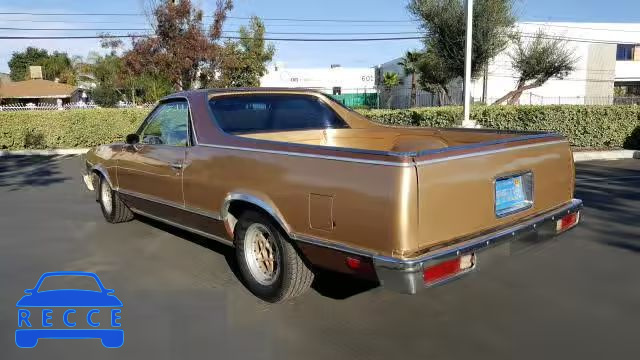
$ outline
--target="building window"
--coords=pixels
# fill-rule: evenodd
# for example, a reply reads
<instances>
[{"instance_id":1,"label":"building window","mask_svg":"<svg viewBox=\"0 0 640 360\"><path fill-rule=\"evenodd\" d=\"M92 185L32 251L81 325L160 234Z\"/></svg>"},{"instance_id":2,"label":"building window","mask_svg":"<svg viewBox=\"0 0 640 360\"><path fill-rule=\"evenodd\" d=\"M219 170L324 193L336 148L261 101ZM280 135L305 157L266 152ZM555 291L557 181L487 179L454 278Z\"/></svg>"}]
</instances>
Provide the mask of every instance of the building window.
<instances>
[{"instance_id":1,"label":"building window","mask_svg":"<svg viewBox=\"0 0 640 360\"><path fill-rule=\"evenodd\" d=\"M630 44L619 44L618 43L617 48L616 60L621 61L633 60L634 56L634 50L635 46Z\"/></svg>"}]
</instances>

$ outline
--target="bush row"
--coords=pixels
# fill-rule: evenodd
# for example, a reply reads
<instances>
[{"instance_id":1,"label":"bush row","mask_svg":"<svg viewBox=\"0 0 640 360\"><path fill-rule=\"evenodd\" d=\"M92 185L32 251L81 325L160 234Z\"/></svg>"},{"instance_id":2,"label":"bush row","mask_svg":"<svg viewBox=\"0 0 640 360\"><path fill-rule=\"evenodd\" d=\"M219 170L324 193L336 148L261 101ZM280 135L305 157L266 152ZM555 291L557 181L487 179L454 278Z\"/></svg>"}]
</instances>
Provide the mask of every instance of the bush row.
<instances>
[{"instance_id":1,"label":"bush row","mask_svg":"<svg viewBox=\"0 0 640 360\"><path fill-rule=\"evenodd\" d=\"M558 132L568 137L572 145L578 147L605 148L638 148L640 144L640 106L624 106L620 105L602 106L559 105L555 106L476 106L472 108L472 118L487 128L526 130L546 130ZM129 133L135 130L149 111L148 109L93 109L89 110L0 112L0 150L89 147L99 144L120 141ZM454 127L455 120L462 117L462 107L436 107L399 110L357 110L371 119L385 124L436 127Z\"/></svg>"},{"instance_id":2,"label":"bush row","mask_svg":"<svg viewBox=\"0 0 640 360\"><path fill-rule=\"evenodd\" d=\"M482 127L488 128L522 130L539 130L554 131L562 134L568 138L573 146L578 147L601 148L637 148L640 144L640 106L609 105L597 106L565 105L550 105L546 106L472 106L471 118L479 122ZM372 119L386 124L439 127L448 127L453 126L456 119L462 118L462 107L440 107L438 108L420 108L401 110L358 110L364 115Z\"/></svg>"},{"instance_id":3,"label":"bush row","mask_svg":"<svg viewBox=\"0 0 640 360\"><path fill-rule=\"evenodd\" d=\"M148 109L106 109L69 110L65 111L30 111L0 112L0 149L7 149L11 150L22 149L83 148L123 140L126 135L136 130L138 126L148 113Z\"/></svg>"}]
</instances>

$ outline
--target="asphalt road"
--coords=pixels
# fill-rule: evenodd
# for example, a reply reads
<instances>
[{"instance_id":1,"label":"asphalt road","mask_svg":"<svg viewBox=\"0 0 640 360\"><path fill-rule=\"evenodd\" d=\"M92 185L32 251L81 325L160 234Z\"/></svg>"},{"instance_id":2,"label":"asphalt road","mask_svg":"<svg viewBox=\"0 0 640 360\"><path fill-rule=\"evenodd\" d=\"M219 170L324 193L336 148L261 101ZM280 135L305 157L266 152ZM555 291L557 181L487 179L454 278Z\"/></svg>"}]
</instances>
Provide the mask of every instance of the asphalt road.
<instances>
[{"instance_id":1,"label":"asphalt road","mask_svg":"<svg viewBox=\"0 0 640 360\"><path fill-rule=\"evenodd\" d=\"M640 323L640 160L580 163L577 170L578 184L577 196L585 201L582 225L556 240L526 249L499 249L479 260L479 271L460 280L413 296L400 295L341 277L326 275L320 277L309 294L288 303L274 306L261 303L245 290L233 273L229 248L148 220L115 225L105 223L91 193L82 190L77 158L59 159L43 157L0 157L0 358L5 359L241 359L553 359L637 359ZM98 340L41 340L35 349L19 349L13 341L18 319L16 305L24 290L33 287L43 271L76 270L96 272L124 303L122 321L126 341L120 349L104 349Z\"/></svg>"}]
</instances>

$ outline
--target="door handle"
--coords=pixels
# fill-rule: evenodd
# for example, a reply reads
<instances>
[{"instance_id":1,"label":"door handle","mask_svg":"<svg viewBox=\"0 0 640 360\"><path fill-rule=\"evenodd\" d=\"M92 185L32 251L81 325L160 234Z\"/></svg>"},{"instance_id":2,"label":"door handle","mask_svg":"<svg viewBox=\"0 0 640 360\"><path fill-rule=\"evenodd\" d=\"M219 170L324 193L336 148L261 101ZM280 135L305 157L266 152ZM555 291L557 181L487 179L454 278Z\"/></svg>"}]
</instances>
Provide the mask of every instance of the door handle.
<instances>
[{"instance_id":1,"label":"door handle","mask_svg":"<svg viewBox=\"0 0 640 360\"><path fill-rule=\"evenodd\" d=\"M170 167L174 169L179 170L183 168L183 163L178 162L176 163L170 163Z\"/></svg>"}]
</instances>

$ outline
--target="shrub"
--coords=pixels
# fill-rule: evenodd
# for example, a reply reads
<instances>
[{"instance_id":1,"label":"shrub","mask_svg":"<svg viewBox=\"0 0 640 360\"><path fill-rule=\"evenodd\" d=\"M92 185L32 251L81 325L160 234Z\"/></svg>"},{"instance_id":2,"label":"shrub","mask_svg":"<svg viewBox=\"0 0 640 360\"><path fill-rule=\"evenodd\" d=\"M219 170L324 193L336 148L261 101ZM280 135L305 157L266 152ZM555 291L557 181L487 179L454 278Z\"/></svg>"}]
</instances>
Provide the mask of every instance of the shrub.
<instances>
[{"instance_id":1,"label":"shrub","mask_svg":"<svg viewBox=\"0 0 640 360\"><path fill-rule=\"evenodd\" d=\"M564 105L550 105L546 106L472 106L471 118L477 121L485 128L520 130L536 130L555 131L567 137L573 146L580 147L607 148L619 148L632 143L630 137L635 128L640 126L640 106L607 105L599 106ZM462 117L462 107L436 107L399 110L363 110L359 112L375 121L393 125L406 125L440 127L449 127L454 126L455 120Z\"/></svg>"},{"instance_id":2,"label":"shrub","mask_svg":"<svg viewBox=\"0 0 640 360\"><path fill-rule=\"evenodd\" d=\"M501 129L555 131L567 136L573 146L600 148L640 147L640 106L613 105L601 106L554 105L552 106L476 106L472 108L472 118L478 121L483 127ZM0 112L0 149L33 149L87 147L123 140L126 134L133 132L148 113L149 109L89 109L85 110ZM462 107L434 107L397 110L362 109L358 111L372 120L391 125L441 127L452 127L462 115Z\"/></svg>"},{"instance_id":3,"label":"shrub","mask_svg":"<svg viewBox=\"0 0 640 360\"><path fill-rule=\"evenodd\" d=\"M628 149L639 150L640 150L640 125L633 130L633 131L627 138L624 143L624 147Z\"/></svg>"},{"instance_id":4,"label":"shrub","mask_svg":"<svg viewBox=\"0 0 640 360\"><path fill-rule=\"evenodd\" d=\"M136 130L140 123L148 113L149 109L87 109L85 110L50 111L32 111L0 112L0 148L9 150L24 149L82 148L110 142L123 141L126 135Z\"/></svg>"}]
</instances>

